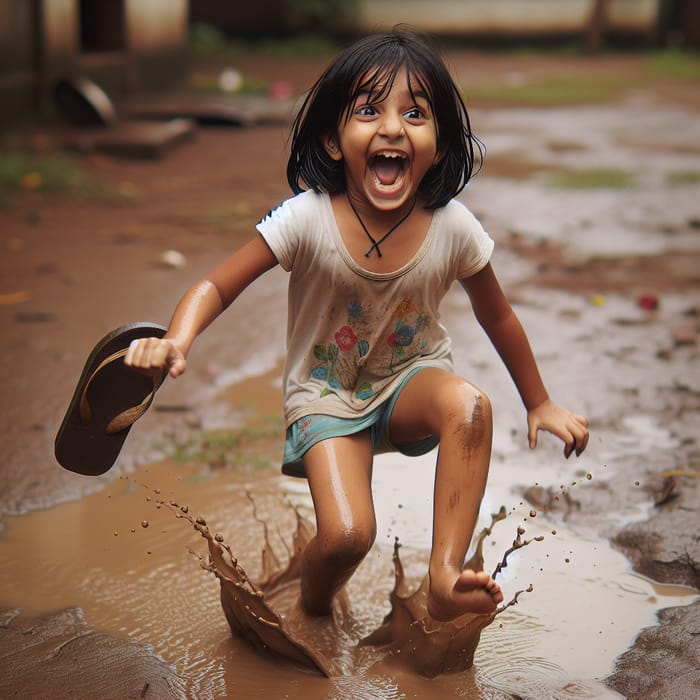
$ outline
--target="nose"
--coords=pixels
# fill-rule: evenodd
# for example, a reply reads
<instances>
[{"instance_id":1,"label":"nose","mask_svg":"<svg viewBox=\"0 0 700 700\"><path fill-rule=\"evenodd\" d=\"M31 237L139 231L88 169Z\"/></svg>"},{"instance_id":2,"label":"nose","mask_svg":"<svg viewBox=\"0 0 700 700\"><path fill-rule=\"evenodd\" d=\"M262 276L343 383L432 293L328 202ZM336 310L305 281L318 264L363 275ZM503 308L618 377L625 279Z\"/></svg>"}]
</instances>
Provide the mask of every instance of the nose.
<instances>
[{"instance_id":1,"label":"nose","mask_svg":"<svg viewBox=\"0 0 700 700\"><path fill-rule=\"evenodd\" d=\"M401 115L391 110L384 113L381 120L379 130L380 135L393 139L398 138L404 134L403 121L402 123Z\"/></svg>"}]
</instances>

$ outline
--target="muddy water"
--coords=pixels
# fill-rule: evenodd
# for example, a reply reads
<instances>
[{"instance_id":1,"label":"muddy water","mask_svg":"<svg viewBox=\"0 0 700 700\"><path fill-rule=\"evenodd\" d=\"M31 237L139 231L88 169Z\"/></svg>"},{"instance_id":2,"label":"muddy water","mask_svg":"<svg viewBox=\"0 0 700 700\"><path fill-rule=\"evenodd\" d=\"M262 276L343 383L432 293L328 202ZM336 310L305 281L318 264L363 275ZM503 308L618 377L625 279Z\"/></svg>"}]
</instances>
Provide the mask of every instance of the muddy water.
<instances>
[{"instance_id":1,"label":"muddy water","mask_svg":"<svg viewBox=\"0 0 700 700\"><path fill-rule=\"evenodd\" d=\"M102 491L79 501L9 520L0 545L0 604L35 613L80 605L88 622L101 630L148 644L185 679L191 697L300 697L311 698L490 697L618 697L595 680L610 671L612 660L627 647L641 626L652 623L657 608L692 602L693 593L680 588L662 588L629 573L626 561L603 542L579 537L562 522L537 513L531 505L492 489L479 526L488 526L490 501L504 494L507 518L496 525L485 543L486 568L493 571L519 526L526 536L542 539L514 553L499 577L508 597L533 583L534 588L483 630L472 668L430 679L417 674L413 667L375 649L356 646L356 641L377 629L390 609L390 595L394 586L393 545L396 536L404 543L400 551L408 589L418 588L426 570L430 524L429 495L432 481L429 458L410 461L384 456L377 461L376 480L379 541L348 586L348 605L325 643L337 666L330 678L253 650L244 640L232 636L219 601L219 581L199 564L208 558L209 545L188 519L175 515L205 516L213 540L225 540L253 580L263 578L262 551L267 540L283 566L291 555L298 514L312 516L305 483L262 472L253 478L228 471L163 462L118 479ZM271 600L271 604L288 609L295 590L286 599ZM301 630L302 636L319 630Z\"/></svg>"},{"instance_id":2,"label":"muddy water","mask_svg":"<svg viewBox=\"0 0 700 700\"><path fill-rule=\"evenodd\" d=\"M377 648L357 647L357 641L377 630L390 609L394 583L393 546L398 536L407 588L417 589L425 575L430 539L433 454L413 460L386 454L378 458L374 476L378 525L377 543L348 586L348 610L341 612L337 630L311 630L309 634L324 637L341 674L328 677L253 650L244 640L233 636L221 606L219 579L199 564L209 556L208 543L186 519L174 517L185 506L190 517L204 516L213 536L220 534L253 580L263 579L262 552L267 540L284 566L293 547L297 511L311 518L311 504L305 482L281 477L275 469L252 471L243 464L227 467L161 462L114 480L105 489L81 500L5 521L0 547L0 606L21 608L28 614L80 606L90 626L149 646L185 680L189 697L389 699L408 697L523 698L619 697L598 681L611 672L614 659L628 647L641 628L654 624L657 609L692 603L698 593L678 587L660 587L631 573L628 562L588 525L567 516L567 508L576 509L577 491L602 484L621 453L639 457L659 444L672 450L677 439L651 417L628 417L624 431L597 429L590 449L576 463L563 460L558 447L544 439L536 451L527 451L511 427L522 420L518 404L500 400L496 421L494 458L478 529L488 526L491 515L505 505L507 519L497 524L485 542L486 569L493 572L521 526L527 538L542 538L512 556L499 577L507 599L532 585L533 589L482 631L471 669L427 679ZM266 415L278 409L277 367L267 375L235 385L229 398L251 415ZM470 336L464 343L493 387L508 381L486 365L486 349ZM555 500L550 512L524 498L525 487L541 488ZM615 523L646 517L640 506L620 504ZM293 586L270 601L282 611L288 610L296 592ZM558 364L550 359L549 372L558 373ZM273 462L277 457L277 445L271 445Z\"/></svg>"}]
</instances>

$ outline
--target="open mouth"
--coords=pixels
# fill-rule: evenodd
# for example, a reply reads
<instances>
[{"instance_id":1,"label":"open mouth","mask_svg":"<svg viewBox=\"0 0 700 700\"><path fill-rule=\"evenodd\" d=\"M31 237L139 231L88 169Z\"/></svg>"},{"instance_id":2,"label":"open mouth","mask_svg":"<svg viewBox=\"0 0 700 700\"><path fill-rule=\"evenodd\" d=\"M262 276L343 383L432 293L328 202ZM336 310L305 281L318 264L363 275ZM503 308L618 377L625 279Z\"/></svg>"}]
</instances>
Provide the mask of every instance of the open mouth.
<instances>
[{"instance_id":1,"label":"open mouth","mask_svg":"<svg viewBox=\"0 0 700 700\"><path fill-rule=\"evenodd\" d=\"M392 151L383 151L372 156L370 163L370 167L378 184L385 187L390 187L399 183L403 175L407 159L405 155L401 153Z\"/></svg>"}]
</instances>

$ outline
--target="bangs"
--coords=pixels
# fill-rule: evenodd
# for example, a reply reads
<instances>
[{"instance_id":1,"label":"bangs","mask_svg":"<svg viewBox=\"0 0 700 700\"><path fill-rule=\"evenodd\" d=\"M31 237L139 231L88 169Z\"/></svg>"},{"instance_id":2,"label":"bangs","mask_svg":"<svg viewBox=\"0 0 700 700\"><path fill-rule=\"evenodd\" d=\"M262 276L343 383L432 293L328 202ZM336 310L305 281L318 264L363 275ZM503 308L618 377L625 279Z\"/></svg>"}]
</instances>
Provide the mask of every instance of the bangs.
<instances>
[{"instance_id":1,"label":"bangs","mask_svg":"<svg viewBox=\"0 0 700 700\"><path fill-rule=\"evenodd\" d=\"M402 70L406 70L407 76L407 86L412 99L416 100L416 91L424 94L432 111L434 107L433 94L425 75L425 71L420 69L411 55L400 46L390 46L386 48L395 50L383 52L385 56L373 56L367 61L368 65L366 69L355 74L360 76L351 86L344 101L345 107L343 119L346 123L350 119L353 107L361 96L368 95L371 102L379 103L386 99L394 84L398 75Z\"/></svg>"}]
</instances>

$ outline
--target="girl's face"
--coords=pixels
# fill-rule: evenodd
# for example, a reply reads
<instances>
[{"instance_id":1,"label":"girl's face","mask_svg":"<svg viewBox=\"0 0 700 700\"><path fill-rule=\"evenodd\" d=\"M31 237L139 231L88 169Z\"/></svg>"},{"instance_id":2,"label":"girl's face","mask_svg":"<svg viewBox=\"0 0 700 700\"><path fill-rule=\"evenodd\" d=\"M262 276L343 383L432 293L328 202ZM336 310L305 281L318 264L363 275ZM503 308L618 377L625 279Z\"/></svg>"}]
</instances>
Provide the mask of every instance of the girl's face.
<instances>
[{"instance_id":1,"label":"girl's face","mask_svg":"<svg viewBox=\"0 0 700 700\"><path fill-rule=\"evenodd\" d=\"M395 210L413 202L422 179L430 167L438 160L436 122L430 108L428 97L416 80L410 86L406 69L400 69L389 91L379 97L382 85L377 86L374 92L360 90L356 101L348 106L347 119L341 120L336 134L327 134L324 144L329 155L336 160L343 161L348 195L356 205L383 211Z\"/></svg>"}]
</instances>

